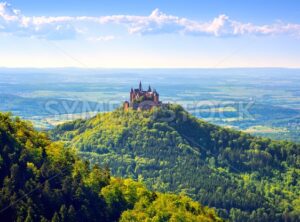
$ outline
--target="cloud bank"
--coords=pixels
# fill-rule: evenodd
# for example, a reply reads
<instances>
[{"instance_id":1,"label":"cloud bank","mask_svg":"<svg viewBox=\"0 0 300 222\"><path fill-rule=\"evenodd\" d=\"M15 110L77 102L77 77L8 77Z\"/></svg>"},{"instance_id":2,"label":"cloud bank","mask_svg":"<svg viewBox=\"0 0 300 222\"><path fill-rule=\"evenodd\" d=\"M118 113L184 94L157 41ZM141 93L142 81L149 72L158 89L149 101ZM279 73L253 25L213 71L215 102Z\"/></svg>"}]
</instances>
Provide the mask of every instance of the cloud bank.
<instances>
[{"instance_id":1,"label":"cloud bank","mask_svg":"<svg viewBox=\"0 0 300 222\"><path fill-rule=\"evenodd\" d=\"M298 38L300 37L300 24L278 22L271 24L261 25L257 25L250 23L244 23L234 20L223 14L216 17L209 21L198 21L172 15L165 14L158 9L153 10L151 14L146 16L128 15L112 15L95 17L87 16L58 16L54 17L34 16L27 16L22 14L21 11L13 8L5 1L0 4L0 33L5 33L18 36L31 37L54 40L63 39L70 39L75 38L80 35L88 35L87 39L94 39L100 41L106 41L114 39L114 37L95 37L89 36L89 32L88 28L83 33L80 29L80 25L85 24L87 28L90 23L96 24L100 32L103 25L113 24L125 27L130 34L146 35L153 34L174 33L184 35L210 35L215 37L230 36L255 35L287 35Z\"/></svg>"}]
</instances>

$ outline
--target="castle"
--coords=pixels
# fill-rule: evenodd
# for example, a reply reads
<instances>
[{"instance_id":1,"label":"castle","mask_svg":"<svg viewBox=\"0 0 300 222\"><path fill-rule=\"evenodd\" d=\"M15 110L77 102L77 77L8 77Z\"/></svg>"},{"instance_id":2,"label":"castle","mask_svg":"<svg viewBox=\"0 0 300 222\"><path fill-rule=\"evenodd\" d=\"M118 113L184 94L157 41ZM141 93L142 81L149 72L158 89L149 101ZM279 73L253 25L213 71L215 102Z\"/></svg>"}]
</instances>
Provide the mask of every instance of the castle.
<instances>
[{"instance_id":1,"label":"castle","mask_svg":"<svg viewBox=\"0 0 300 222\"><path fill-rule=\"evenodd\" d=\"M129 110L127 109L131 108L135 110L148 110L161 105L162 104L159 100L159 95L155 89L153 90L152 90L150 85L149 84L148 90L144 91L142 85L141 81L139 84L139 88L135 89L131 88L130 95L130 102L126 101L124 103L124 110Z\"/></svg>"}]
</instances>

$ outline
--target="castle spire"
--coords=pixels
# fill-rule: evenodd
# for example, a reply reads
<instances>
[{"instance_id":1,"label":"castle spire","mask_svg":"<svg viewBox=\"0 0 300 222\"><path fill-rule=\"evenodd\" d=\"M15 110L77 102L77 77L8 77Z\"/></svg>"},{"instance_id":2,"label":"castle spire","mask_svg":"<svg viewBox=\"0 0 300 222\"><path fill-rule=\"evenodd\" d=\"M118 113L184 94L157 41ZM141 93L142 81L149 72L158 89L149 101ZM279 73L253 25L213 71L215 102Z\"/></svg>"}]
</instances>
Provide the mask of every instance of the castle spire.
<instances>
[{"instance_id":1,"label":"castle spire","mask_svg":"<svg viewBox=\"0 0 300 222\"><path fill-rule=\"evenodd\" d=\"M151 90L151 86L149 84L148 92L149 92L153 91Z\"/></svg>"},{"instance_id":2,"label":"castle spire","mask_svg":"<svg viewBox=\"0 0 300 222\"><path fill-rule=\"evenodd\" d=\"M140 80L139 86L139 90L142 91L142 84Z\"/></svg>"}]
</instances>

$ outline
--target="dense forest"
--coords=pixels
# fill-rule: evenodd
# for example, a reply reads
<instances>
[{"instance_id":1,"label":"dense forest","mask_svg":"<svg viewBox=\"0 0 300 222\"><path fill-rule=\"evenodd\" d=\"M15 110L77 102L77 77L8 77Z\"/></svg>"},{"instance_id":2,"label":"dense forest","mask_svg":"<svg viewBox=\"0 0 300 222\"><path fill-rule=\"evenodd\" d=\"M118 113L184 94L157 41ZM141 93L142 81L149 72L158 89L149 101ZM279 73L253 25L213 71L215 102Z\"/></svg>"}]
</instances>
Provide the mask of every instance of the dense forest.
<instances>
[{"instance_id":1,"label":"dense forest","mask_svg":"<svg viewBox=\"0 0 300 222\"><path fill-rule=\"evenodd\" d=\"M25 122L8 114L0 114L0 221L17 221L21 222L43 221L59 222L74 221L99 221L104 222L123 221L121 222L134 221L221 221L213 209L203 206L184 195L164 194L146 189L141 183L128 179L122 179L111 176L108 168L90 164L86 161L80 159L72 149L66 148L60 142L51 142L45 133L35 131L30 123Z\"/></svg>"},{"instance_id":2,"label":"dense forest","mask_svg":"<svg viewBox=\"0 0 300 222\"><path fill-rule=\"evenodd\" d=\"M121 108L109 113L103 113L87 120L78 120L60 125L51 132L52 139L64 141L67 147L73 147L77 149L82 157L102 166L109 166L113 176L129 177L144 183L148 188L165 192L173 192L185 194L205 205L216 208L220 216L231 221L300 221L300 145L291 142L277 141L252 136L248 134L210 124L192 116L181 107L177 105L167 105L166 107L140 112L130 110L126 112Z\"/></svg>"}]
</instances>

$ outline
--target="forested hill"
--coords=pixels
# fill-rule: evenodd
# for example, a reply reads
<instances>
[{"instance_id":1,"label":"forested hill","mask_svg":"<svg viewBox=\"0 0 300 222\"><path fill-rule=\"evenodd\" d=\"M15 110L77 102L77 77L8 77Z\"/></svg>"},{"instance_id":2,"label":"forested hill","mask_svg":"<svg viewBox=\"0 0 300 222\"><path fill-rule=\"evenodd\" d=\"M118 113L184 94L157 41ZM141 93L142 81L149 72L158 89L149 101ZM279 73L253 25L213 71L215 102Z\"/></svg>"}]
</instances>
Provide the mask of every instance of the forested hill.
<instances>
[{"instance_id":1,"label":"forested hill","mask_svg":"<svg viewBox=\"0 0 300 222\"><path fill-rule=\"evenodd\" d=\"M17 118L13 118L8 114L0 114L0 221L6 222L15 221L23 221L27 222L40 221L44 222L91 221L111 222L118 221L124 222L153 221L222 221L216 215L214 210L203 206L183 195L164 194L147 190L142 184L129 179L120 179L111 177L109 171L96 166L90 167L87 161L82 161L69 149L65 148L59 143L52 143L45 134L35 131L31 125Z\"/></svg>"},{"instance_id":2,"label":"forested hill","mask_svg":"<svg viewBox=\"0 0 300 222\"><path fill-rule=\"evenodd\" d=\"M111 168L113 175L133 178L143 182L151 189L181 193L185 193L204 204L217 208L219 215L232 221L300 221L300 146L290 142L278 141L255 137L244 133L216 126L195 118L190 115L179 106L170 104L167 108L161 108L143 112L133 111L126 112L121 109L108 113L100 114L88 120L78 120L60 125L51 132L53 139L65 141L68 146L78 148L81 156L92 161L93 163L106 164Z\"/></svg>"}]
</instances>

